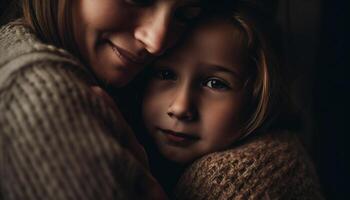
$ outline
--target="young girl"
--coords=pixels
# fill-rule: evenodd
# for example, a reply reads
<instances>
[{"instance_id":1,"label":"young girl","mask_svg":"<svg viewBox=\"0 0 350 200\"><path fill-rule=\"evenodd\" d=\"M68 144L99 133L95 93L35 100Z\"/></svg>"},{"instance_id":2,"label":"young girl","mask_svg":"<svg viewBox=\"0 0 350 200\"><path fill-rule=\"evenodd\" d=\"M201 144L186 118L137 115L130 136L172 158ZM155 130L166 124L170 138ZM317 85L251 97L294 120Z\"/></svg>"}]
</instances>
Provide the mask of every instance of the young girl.
<instances>
[{"instance_id":1,"label":"young girl","mask_svg":"<svg viewBox=\"0 0 350 200\"><path fill-rule=\"evenodd\" d=\"M205 154L225 149L240 139L255 131L263 125L271 113L274 99L279 91L273 91L276 78L274 72L278 66L275 65L273 55L268 45L267 40L264 35L255 35L258 27L252 26L238 16L233 19L223 16L212 16L199 23L181 45L154 62L143 102L143 117L147 130L156 142L160 151L169 159L181 163L188 163Z\"/></svg>"},{"instance_id":2,"label":"young girl","mask_svg":"<svg viewBox=\"0 0 350 200\"><path fill-rule=\"evenodd\" d=\"M239 3L236 10L228 16L223 14L209 17L199 23L181 44L154 63L146 88L143 101L143 120L148 131L159 151L165 158L175 163L190 166L185 172L176 187L175 194L176 199L284 199L317 199L321 198L312 166L297 139L286 130L282 130L282 120L288 96L283 96L278 74L278 65L267 32L267 28L257 10L250 8L249 4ZM175 172L169 171L161 176L169 177ZM192 162L201 157L200 161Z\"/></svg>"},{"instance_id":3,"label":"young girl","mask_svg":"<svg viewBox=\"0 0 350 200\"><path fill-rule=\"evenodd\" d=\"M21 18L0 28L0 186L0 199L25 199L29 200L78 199L161 199L155 191L159 189L146 170L146 158L122 116L103 99L103 90L95 91L102 87L120 88L128 84L143 67L166 49L174 44L188 26L188 22L197 17L201 9L201 1L173 0L156 0L152 1L122 0L23 0Z\"/></svg>"}]
</instances>

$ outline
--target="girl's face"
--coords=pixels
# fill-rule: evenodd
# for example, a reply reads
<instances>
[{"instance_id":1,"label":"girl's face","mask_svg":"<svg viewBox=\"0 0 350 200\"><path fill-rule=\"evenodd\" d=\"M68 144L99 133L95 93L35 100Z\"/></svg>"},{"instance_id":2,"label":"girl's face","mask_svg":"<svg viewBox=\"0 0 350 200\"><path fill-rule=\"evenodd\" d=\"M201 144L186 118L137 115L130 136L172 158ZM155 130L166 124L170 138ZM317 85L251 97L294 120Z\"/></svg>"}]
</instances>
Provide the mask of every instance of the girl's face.
<instances>
[{"instance_id":1,"label":"girl's face","mask_svg":"<svg viewBox=\"0 0 350 200\"><path fill-rule=\"evenodd\" d=\"M233 25L226 21L217 19L205 22L198 26L185 42L178 48L166 55L154 64L151 75L149 84L146 89L143 104L143 116L146 127L161 152L166 158L178 162L185 163L205 154L226 148L236 140L240 134L239 130L242 126L243 111L246 93L243 82L243 66L236 56L237 48Z\"/></svg>"},{"instance_id":2,"label":"girl's face","mask_svg":"<svg viewBox=\"0 0 350 200\"><path fill-rule=\"evenodd\" d=\"M186 26L185 22L199 14L200 10L199 4L194 0L77 0L74 4L73 22L76 41L81 55L90 66L98 78L116 87L122 86L129 82L153 57L160 54L168 47L174 43Z\"/></svg>"}]
</instances>

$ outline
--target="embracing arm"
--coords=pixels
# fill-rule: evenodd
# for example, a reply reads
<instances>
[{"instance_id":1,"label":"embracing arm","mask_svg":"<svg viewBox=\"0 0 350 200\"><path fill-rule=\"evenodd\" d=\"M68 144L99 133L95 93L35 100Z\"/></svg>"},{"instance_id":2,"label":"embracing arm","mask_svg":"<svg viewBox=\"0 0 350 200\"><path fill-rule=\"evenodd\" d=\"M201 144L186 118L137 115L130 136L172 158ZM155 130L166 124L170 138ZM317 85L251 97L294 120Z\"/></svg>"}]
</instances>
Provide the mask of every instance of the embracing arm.
<instances>
[{"instance_id":1,"label":"embracing arm","mask_svg":"<svg viewBox=\"0 0 350 200\"><path fill-rule=\"evenodd\" d=\"M175 192L175 199L188 200L215 200L238 199L316 199L323 199L320 190L314 169L297 138L290 133L280 132L259 137L226 151L215 153L205 156L192 164L185 172L178 183Z\"/></svg>"},{"instance_id":2,"label":"embracing arm","mask_svg":"<svg viewBox=\"0 0 350 200\"><path fill-rule=\"evenodd\" d=\"M39 199L52 200L89 199L93 200L100 199L108 200L115 199L147 199L145 184L153 182L149 174L127 149L124 135L125 127L120 121L120 117L100 98L92 93L88 86L79 75L79 71L72 66L48 62L44 63L37 63L15 74L9 80L7 88L1 94L1 114L0 123L2 132L0 144L1 194L3 199L18 199L35 200Z\"/></svg>"}]
</instances>

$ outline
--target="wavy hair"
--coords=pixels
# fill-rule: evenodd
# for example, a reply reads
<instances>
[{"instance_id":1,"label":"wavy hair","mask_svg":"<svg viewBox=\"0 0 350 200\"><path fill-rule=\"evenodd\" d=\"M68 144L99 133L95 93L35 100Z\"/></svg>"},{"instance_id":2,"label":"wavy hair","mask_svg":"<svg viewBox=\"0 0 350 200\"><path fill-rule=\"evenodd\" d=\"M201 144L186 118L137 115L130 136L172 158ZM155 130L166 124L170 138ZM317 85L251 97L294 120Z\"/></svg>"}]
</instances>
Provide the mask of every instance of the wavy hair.
<instances>
[{"instance_id":1,"label":"wavy hair","mask_svg":"<svg viewBox=\"0 0 350 200\"><path fill-rule=\"evenodd\" d=\"M276 34L278 30L270 16L254 3L248 1L238 0L234 5L233 11L225 13L233 24L235 28L238 32L241 43L239 49L245 58L245 63L248 69L248 76L246 84L247 89L250 91L249 100L247 104L248 109L244 118L244 125L241 129L241 139L253 132L273 127L279 127L274 124L282 122L279 118L287 116L291 108L290 99L289 95L285 91L286 86L282 79L281 60L283 54L279 54L281 49L278 45L281 44Z\"/></svg>"}]
</instances>

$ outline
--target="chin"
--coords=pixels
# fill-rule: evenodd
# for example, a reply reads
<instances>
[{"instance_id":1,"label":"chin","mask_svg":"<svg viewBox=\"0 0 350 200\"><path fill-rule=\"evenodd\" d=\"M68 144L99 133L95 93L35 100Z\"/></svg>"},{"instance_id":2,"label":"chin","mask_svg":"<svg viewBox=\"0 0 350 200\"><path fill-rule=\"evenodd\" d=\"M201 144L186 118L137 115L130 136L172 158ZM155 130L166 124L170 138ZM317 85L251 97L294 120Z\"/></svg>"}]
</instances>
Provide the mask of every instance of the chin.
<instances>
[{"instance_id":1,"label":"chin","mask_svg":"<svg viewBox=\"0 0 350 200\"><path fill-rule=\"evenodd\" d=\"M166 159L179 164L186 164L191 162L196 159L195 158L187 156L180 152L175 152L168 149L169 150L164 149L160 149L161 154L166 158Z\"/></svg>"}]
</instances>

